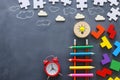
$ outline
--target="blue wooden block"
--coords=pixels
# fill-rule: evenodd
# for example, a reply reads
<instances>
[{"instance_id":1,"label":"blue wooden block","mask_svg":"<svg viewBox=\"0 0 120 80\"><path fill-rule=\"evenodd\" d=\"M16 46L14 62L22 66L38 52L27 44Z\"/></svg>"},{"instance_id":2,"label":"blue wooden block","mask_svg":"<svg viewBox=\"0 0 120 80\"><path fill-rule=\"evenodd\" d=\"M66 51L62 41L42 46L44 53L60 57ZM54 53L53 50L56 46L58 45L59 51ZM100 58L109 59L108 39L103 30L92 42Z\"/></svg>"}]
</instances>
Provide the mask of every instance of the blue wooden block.
<instances>
[{"instance_id":1,"label":"blue wooden block","mask_svg":"<svg viewBox=\"0 0 120 80\"><path fill-rule=\"evenodd\" d=\"M117 41L113 44L117 47L116 48L113 52L112 54L115 56L118 56L120 53L120 42Z\"/></svg>"}]
</instances>

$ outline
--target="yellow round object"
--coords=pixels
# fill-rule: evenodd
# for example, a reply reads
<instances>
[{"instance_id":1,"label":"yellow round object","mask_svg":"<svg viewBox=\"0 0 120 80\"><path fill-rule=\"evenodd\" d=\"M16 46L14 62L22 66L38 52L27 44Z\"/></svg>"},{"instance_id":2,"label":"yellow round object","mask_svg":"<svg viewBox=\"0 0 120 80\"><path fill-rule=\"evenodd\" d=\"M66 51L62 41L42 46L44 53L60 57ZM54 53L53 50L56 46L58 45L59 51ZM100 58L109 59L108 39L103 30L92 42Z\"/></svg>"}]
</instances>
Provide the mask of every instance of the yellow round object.
<instances>
[{"instance_id":1,"label":"yellow round object","mask_svg":"<svg viewBox=\"0 0 120 80\"><path fill-rule=\"evenodd\" d=\"M90 29L91 31L89 24L87 22L81 21L83 22L79 22L75 24L74 29L74 34L79 38L83 38L87 37L90 33Z\"/></svg>"},{"instance_id":2,"label":"yellow round object","mask_svg":"<svg viewBox=\"0 0 120 80\"><path fill-rule=\"evenodd\" d=\"M85 31L85 27L84 26L80 26L80 31L83 32Z\"/></svg>"}]
</instances>

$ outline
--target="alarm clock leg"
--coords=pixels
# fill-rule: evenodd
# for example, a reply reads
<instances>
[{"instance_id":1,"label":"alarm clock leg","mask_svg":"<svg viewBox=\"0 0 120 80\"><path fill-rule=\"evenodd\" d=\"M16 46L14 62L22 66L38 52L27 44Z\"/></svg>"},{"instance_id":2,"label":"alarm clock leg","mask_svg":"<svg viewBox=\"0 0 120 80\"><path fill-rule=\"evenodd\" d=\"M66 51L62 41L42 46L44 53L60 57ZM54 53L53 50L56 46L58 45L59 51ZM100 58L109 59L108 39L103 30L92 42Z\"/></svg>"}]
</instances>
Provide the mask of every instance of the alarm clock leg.
<instances>
[{"instance_id":1,"label":"alarm clock leg","mask_svg":"<svg viewBox=\"0 0 120 80\"><path fill-rule=\"evenodd\" d=\"M49 80L50 76L49 77L48 75L47 80Z\"/></svg>"},{"instance_id":2,"label":"alarm clock leg","mask_svg":"<svg viewBox=\"0 0 120 80\"><path fill-rule=\"evenodd\" d=\"M63 74L59 73L60 76L63 76Z\"/></svg>"}]
</instances>

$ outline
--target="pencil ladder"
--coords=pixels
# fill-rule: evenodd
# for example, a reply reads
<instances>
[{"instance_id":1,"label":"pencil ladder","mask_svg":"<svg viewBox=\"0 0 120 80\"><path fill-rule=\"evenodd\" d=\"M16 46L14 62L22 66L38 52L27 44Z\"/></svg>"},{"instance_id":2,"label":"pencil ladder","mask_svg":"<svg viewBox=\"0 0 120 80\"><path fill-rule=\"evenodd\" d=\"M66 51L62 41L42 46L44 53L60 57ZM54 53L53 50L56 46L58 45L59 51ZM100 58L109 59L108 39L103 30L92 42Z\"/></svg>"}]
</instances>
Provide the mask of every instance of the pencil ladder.
<instances>
[{"instance_id":1,"label":"pencil ladder","mask_svg":"<svg viewBox=\"0 0 120 80\"><path fill-rule=\"evenodd\" d=\"M92 66L91 67L89 63L92 63L94 61L89 57L94 54L93 52L89 52L89 50L87 50L93 48L93 45L89 45L88 43L88 39L86 39L86 45L84 46L78 46L76 42L76 39L74 39L74 45L69 48L73 49L73 52L70 53L70 56L73 57L68 60L71 62L73 62L73 66L69 66L69 69L74 71L74 73L68 74L68 76L73 77L74 80L77 80L77 78L85 78L85 80L90 80L88 79L94 76L94 74L89 72L89 70L94 69L92 68L96 68ZM78 70L83 70L86 72L82 73L77 73ZM80 50L84 49L86 51L82 52L77 52L78 48ZM85 63L85 65L83 66L79 65L81 66L77 65L77 63Z\"/></svg>"}]
</instances>

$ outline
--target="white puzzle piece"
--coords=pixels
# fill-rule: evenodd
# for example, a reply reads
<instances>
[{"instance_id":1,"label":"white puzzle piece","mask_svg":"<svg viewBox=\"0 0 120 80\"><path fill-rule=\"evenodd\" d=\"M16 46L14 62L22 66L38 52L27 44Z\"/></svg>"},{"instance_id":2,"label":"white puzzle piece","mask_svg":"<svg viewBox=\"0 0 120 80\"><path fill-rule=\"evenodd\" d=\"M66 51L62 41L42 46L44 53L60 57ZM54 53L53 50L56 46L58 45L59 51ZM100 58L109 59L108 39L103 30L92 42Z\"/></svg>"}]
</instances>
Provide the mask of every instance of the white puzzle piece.
<instances>
[{"instance_id":1,"label":"white puzzle piece","mask_svg":"<svg viewBox=\"0 0 120 80\"><path fill-rule=\"evenodd\" d=\"M106 4L107 0L94 0L94 3L92 4L97 5L103 6L105 2Z\"/></svg>"},{"instance_id":2,"label":"white puzzle piece","mask_svg":"<svg viewBox=\"0 0 120 80\"><path fill-rule=\"evenodd\" d=\"M20 7L23 8L28 9L28 6L30 6L30 1L28 0L18 0L19 4L20 2Z\"/></svg>"},{"instance_id":3,"label":"white puzzle piece","mask_svg":"<svg viewBox=\"0 0 120 80\"><path fill-rule=\"evenodd\" d=\"M110 6L114 6L113 5L117 6L119 4L118 0L107 0L110 2Z\"/></svg>"},{"instance_id":4,"label":"white puzzle piece","mask_svg":"<svg viewBox=\"0 0 120 80\"><path fill-rule=\"evenodd\" d=\"M70 0L61 0L61 2L62 2L65 7L67 4L69 5L73 2Z\"/></svg>"},{"instance_id":5,"label":"white puzzle piece","mask_svg":"<svg viewBox=\"0 0 120 80\"><path fill-rule=\"evenodd\" d=\"M83 9L88 7L87 2L87 0L76 0L77 4L77 8L80 8L82 12L83 10L85 10Z\"/></svg>"},{"instance_id":6,"label":"white puzzle piece","mask_svg":"<svg viewBox=\"0 0 120 80\"><path fill-rule=\"evenodd\" d=\"M108 15L110 22L112 20L117 21L119 16L120 16L120 12L119 8L114 9L116 8L111 8L111 11L107 13L107 17Z\"/></svg>"},{"instance_id":7,"label":"white puzzle piece","mask_svg":"<svg viewBox=\"0 0 120 80\"><path fill-rule=\"evenodd\" d=\"M36 9L40 8L41 9L45 7L43 6L47 3L43 0L33 0L33 8Z\"/></svg>"},{"instance_id":8,"label":"white puzzle piece","mask_svg":"<svg viewBox=\"0 0 120 80\"><path fill-rule=\"evenodd\" d=\"M49 0L50 3L51 1L53 5L58 2L60 1L58 0Z\"/></svg>"}]
</instances>

